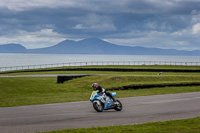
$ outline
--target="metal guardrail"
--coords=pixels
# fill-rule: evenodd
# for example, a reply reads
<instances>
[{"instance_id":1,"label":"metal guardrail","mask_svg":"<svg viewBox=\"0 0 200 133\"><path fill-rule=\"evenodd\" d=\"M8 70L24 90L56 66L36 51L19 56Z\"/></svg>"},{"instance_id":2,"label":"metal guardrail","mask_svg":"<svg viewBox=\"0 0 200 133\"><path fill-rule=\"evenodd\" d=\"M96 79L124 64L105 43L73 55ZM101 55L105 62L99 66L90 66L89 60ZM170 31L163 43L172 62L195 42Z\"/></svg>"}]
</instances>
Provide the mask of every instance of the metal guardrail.
<instances>
[{"instance_id":1,"label":"metal guardrail","mask_svg":"<svg viewBox=\"0 0 200 133\"><path fill-rule=\"evenodd\" d=\"M65 63L47 64L34 65L18 66L4 67L0 67L0 71L4 71L21 70L34 69L51 68L61 67L72 66L91 66L98 65L96 66L111 65L175 65L192 66L200 66L200 62L179 62L161 61L93 61L91 62L75 62Z\"/></svg>"}]
</instances>

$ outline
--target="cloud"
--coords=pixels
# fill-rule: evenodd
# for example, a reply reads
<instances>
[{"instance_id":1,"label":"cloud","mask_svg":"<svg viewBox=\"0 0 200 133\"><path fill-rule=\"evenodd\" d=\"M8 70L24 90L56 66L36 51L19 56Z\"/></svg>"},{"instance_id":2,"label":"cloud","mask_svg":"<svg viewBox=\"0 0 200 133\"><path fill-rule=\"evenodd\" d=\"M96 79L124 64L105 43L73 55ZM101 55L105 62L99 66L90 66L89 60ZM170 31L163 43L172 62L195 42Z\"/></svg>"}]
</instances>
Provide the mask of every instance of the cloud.
<instances>
[{"instance_id":1,"label":"cloud","mask_svg":"<svg viewBox=\"0 0 200 133\"><path fill-rule=\"evenodd\" d=\"M93 14L87 14L89 15L73 18L73 19L79 22L81 22L81 24L77 24L72 28L75 29L82 30L84 29L85 31L92 32L103 32L112 31L116 31L117 29L114 24L112 20L108 17L103 15L100 15L92 13Z\"/></svg>"},{"instance_id":2,"label":"cloud","mask_svg":"<svg viewBox=\"0 0 200 133\"><path fill-rule=\"evenodd\" d=\"M8 36L0 36L1 44L12 43L18 43L23 45L27 48L40 48L49 46L54 45L57 43L66 39L65 36L66 35L59 34L53 31L53 29L42 29L42 30L34 32L29 32L21 30L17 31L16 32L16 33L11 34Z\"/></svg>"},{"instance_id":3,"label":"cloud","mask_svg":"<svg viewBox=\"0 0 200 133\"><path fill-rule=\"evenodd\" d=\"M195 24L192 28L192 33L195 34L199 34L200 32L200 23Z\"/></svg>"},{"instance_id":4,"label":"cloud","mask_svg":"<svg viewBox=\"0 0 200 133\"><path fill-rule=\"evenodd\" d=\"M87 28L82 25L84 24L78 24L74 26L73 29L79 29L77 30L81 29L85 29Z\"/></svg>"},{"instance_id":5,"label":"cloud","mask_svg":"<svg viewBox=\"0 0 200 133\"><path fill-rule=\"evenodd\" d=\"M109 2L106 0L69 0L65 1L61 0L31 0L27 1L21 0L0 0L0 23L1 21L0 30L0 44L13 42L22 43L28 47L34 48L45 46L49 46L54 44L65 38L72 39L78 39L90 37L96 37L112 41L117 44L124 45L134 46L136 45L148 47L171 48L181 49L185 48L192 49L200 49L199 42L200 41L199 36L200 31L199 27L200 23L200 12L199 8L200 2L199 0L141 0L117 0L110 0Z\"/></svg>"},{"instance_id":6,"label":"cloud","mask_svg":"<svg viewBox=\"0 0 200 133\"><path fill-rule=\"evenodd\" d=\"M69 0L65 1L61 0L43 0L45 1L37 0L30 0L26 1L22 0L1 0L0 3L1 1L0 7L5 7L11 10L18 11L31 10L29 9L35 8L39 8L46 7L50 8L65 7L80 7L85 0L77 0L77 2L76 2L73 0Z\"/></svg>"}]
</instances>

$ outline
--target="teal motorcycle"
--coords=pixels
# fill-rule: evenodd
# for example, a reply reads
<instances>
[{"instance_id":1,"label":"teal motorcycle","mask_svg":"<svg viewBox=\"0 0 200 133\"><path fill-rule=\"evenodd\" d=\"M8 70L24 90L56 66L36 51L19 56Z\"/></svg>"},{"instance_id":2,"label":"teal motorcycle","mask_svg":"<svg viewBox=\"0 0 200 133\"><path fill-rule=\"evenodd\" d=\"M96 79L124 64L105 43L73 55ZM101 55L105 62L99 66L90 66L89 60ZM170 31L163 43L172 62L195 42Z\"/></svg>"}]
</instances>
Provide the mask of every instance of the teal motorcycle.
<instances>
[{"instance_id":1,"label":"teal motorcycle","mask_svg":"<svg viewBox=\"0 0 200 133\"><path fill-rule=\"evenodd\" d=\"M98 91L93 91L91 95L90 100L92 102L94 109L98 112L102 112L104 110L115 109L117 111L121 111L122 109L122 103L118 100L117 99L115 104L114 105L114 101L104 93L98 94ZM110 94L114 97L116 96L116 92Z\"/></svg>"}]
</instances>

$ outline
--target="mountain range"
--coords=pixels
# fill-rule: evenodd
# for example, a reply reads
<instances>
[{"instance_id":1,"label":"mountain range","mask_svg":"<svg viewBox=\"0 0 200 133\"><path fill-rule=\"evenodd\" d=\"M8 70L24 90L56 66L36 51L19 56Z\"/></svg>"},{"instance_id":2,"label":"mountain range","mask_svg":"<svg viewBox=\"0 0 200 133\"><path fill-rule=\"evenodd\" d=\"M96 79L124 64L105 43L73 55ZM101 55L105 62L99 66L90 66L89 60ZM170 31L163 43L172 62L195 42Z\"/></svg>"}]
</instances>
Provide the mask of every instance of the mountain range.
<instances>
[{"instance_id":1,"label":"mountain range","mask_svg":"<svg viewBox=\"0 0 200 133\"><path fill-rule=\"evenodd\" d=\"M97 38L88 38L79 41L65 40L53 46L43 48L33 49L27 49L23 46L20 44L10 44L0 45L0 53L29 53L48 54L98 54L117 55L176 55L195 56L200 56L200 50L189 51L172 49L149 48L148 48L137 46L133 47L129 46L122 46L113 44L102 40Z\"/></svg>"}]
</instances>

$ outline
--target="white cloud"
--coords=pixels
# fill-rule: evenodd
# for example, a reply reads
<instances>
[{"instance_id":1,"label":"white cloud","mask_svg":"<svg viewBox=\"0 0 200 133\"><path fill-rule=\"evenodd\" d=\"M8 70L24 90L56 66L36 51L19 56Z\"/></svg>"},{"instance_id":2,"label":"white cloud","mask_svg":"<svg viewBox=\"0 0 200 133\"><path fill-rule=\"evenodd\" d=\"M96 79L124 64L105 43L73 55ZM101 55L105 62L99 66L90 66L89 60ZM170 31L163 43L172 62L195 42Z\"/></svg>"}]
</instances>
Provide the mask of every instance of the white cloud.
<instances>
[{"instance_id":1,"label":"white cloud","mask_svg":"<svg viewBox=\"0 0 200 133\"><path fill-rule=\"evenodd\" d=\"M90 30L96 31L95 30L97 31L95 32L101 32L112 31L116 31L117 28L113 25L115 24L110 24L104 23L102 24L96 24L92 25L89 27L87 28Z\"/></svg>"},{"instance_id":2,"label":"white cloud","mask_svg":"<svg viewBox=\"0 0 200 133\"><path fill-rule=\"evenodd\" d=\"M101 32L112 31L116 31L117 29L113 23L111 18L107 17L108 16L103 16L92 13L93 14L88 14L87 16L77 17L78 18L74 17L71 19L81 22L81 24L77 24L71 29L83 30L91 32Z\"/></svg>"},{"instance_id":3,"label":"white cloud","mask_svg":"<svg viewBox=\"0 0 200 133\"><path fill-rule=\"evenodd\" d=\"M191 11L191 14L194 15L199 15L200 13L200 11L199 11L195 9Z\"/></svg>"},{"instance_id":4,"label":"white cloud","mask_svg":"<svg viewBox=\"0 0 200 133\"><path fill-rule=\"evenodd\" d=\"M53 45L62 41L66 39L65 37L66 36L53 31L52 29L42 29L42 30L34 32L29 32L21 30L17 31L16 32L15 34L11 34L6 36L0 36L1 44L16 43L17 43L21 44L27 48L38 48L47 47Z\"/></svg>"},{"instance_id":5,"label":"white cloud","mask_svg":"<svg viewBox=\"0 0 200 133\"><path fill-rule=\"evenodd\" d=\"M74 26L73 29L79 29L77 30L81 29L85 29L86 28L82 25L84 24L78 24Z\"/></svg>"},{"instance_id":6,"label":"white cloud","mask_svg":"<svg viewBox=\"0 0 200 133\"><path fill-rule=\"evenodd\" d=\"M73 29L82 30L92 31L99 32L111 31L115 31L116 29L116 27L112 24L102 23L104 24L94 24L86 26L83 26L83 24L78 24L73 27Z\"/></svg>"},{"instance_id":7,"label":"white cloud","mask_svg":"<svg viewBox=\"0 0 200 133\"><path fill-rule=\"evenodd\" d=\"M190 42L191 37L191 33L189 36L188 34L186 35L186 31L181 32L177 33L172 33L155 31L147 32L144 35L144 32L140 31L141 32L137 31L137 34L141 35L139 36L134 36L136 35L132 32L129 34L125 34L129 37L125 38L117 38L115 39L111 38L107 38L106 40L112 43L119 44L117 45L132 46L138 46L154 48L169 49L189 50L195 50L198 48ZM183 39L182 36L187 36ZM132 33L132 38L131 36Z\"/></svg>"},{"instance_id":8,"label":"white cloud","mask_svg":"<svg viewBox=\"0 0 200 133\"><path fill-rule=\"evenodd\" d=\"M183 39L190 38L190 39L194 38L192 39L199 38L200 34L200 23L197 23L192 26L185 29L184 29L171 33L172 37L177 38L178 37Z\"/></svg>"},{"instance_id":9,"label":"white cloud","mask_svg":"<svg viewBox=\"0 0 200 133\"><path fill-rule=\"evenodd\" d=\"M171 34L174 36L184 36L188 34L188 29L185 29L177 31ZM189 32L190 32L190 31L189 30Z\"/></svg>"},{"instance_id":10,"label":"white cloud","mask_svg":"<svg viewBox=\"0 0 200 133\"><path fill-rule=\"evenodd\" d=\"M183 45L185 49L185 46L190 46L191 44L186 41L179 41L173 40L169 40L166 42L165 43L172 46L181 47L182 50L183 48L182 49Z\"/></svg>"},{"instance_id":11,"label":"white cloud","mask_svg":"<svg viewBox=\"0 0 200 133\"><path fill-rule=\"evenodd\" d=\"M72 0L64 0L66 1L60 0L27 0L29 1L21 0L0 0L0 7L5 7L11 10L21 11L25 10L29 10L30 8L41 7L47 7L51 8L62 7L72 7L81 6L81 4L86 0L78 0L79 2Z\"/></svg>"},{"instance_id":12,"label":"white cloud","mask_svg":"<svg viewBox=\"0 0 200 133\"><path fill-rule=\"evenodd\" d=\"M192 28L192 33L195 34L199 34L200 32L200 23L195 24Z\"/></svg>"},{"instance_id":13,"label":"white cloud","mask_svg":"<svg viewBox=\"0 0 200 133\"><path fill-rule=\"evenodd\" d=\"M102 12L102 6L104 6L105 8L106 4L112 3L110 4L113 5L113 2L109 2L109 3L105 0L98 1L90 0L0 0L0 7L5 7L11 10L20 11L29 10L33 8L40 8L44 7L51 8L58 8L62 7L67 8L80 8L90 10L95 10L97 11L101 10ZM100 4L97 4L98 3Z\"/></svg>"}]
</instances>

